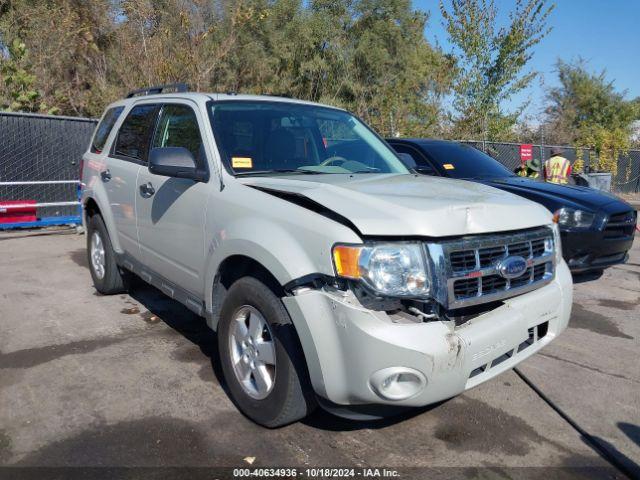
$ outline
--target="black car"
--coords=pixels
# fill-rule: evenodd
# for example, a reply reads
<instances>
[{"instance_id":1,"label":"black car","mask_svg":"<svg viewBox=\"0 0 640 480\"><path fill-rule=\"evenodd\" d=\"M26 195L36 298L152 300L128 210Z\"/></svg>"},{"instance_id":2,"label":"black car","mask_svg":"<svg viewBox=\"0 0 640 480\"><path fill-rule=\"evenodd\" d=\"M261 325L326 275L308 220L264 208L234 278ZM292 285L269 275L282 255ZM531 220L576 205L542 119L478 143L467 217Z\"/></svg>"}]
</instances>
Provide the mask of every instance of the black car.
<instances>
[{"instance_id":1,"label":"black car","mask_svg":"<svg viewBox=\"0 0 640 480\"><path fill-rule=\"evenodd\" d=\"M581 186L548 183L518 176L490 156L468 145L449 141L422 139L387 139L388 143L399 153L406 163L418 173L474 181L516 194L541 204L551 211L560 227L564 257L572 272L602 271L606 267L625 262L633 242L637 219L637 213L629 204L611 194Z\"/></svg>"}]
</instances>

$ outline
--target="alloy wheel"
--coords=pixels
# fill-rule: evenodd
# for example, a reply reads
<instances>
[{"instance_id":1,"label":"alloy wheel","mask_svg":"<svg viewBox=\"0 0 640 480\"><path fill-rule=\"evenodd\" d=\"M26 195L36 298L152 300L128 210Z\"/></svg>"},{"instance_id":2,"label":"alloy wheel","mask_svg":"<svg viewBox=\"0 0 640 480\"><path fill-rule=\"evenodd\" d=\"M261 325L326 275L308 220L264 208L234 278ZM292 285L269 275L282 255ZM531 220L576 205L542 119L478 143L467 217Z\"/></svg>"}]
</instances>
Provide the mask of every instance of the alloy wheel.
<instances>
[{"instance_id":1,"label":"alloy wheel","mask_svg":"<svg viewBox=\"0 0 640 480\"><path fill-rule=\"evenodd\" d=\"M245 392L251 397L258 400L266 398L274 387L276 371L276 352L274 340L269 324L258 310L251 306L245 305L237 310L233 317L229 331L229 348L233 369L237 379Z\"/></svg>"}]
</instances>

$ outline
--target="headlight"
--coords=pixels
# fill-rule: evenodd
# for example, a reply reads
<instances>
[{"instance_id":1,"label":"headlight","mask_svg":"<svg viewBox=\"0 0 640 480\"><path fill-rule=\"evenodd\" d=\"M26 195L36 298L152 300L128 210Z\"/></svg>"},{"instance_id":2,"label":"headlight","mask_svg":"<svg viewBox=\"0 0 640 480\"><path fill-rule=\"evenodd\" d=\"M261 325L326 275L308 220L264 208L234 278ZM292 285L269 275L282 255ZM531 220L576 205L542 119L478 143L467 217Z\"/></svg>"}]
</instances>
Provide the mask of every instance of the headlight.
<instances>
[{"instance_id":1,"label":"headlight","mask_svg":"<svg viewBox=\"0 0 640 480\"><path fill-rule=\"evenodd\" d=\"M340 277L363 281L370 288L383 295L402 297L422 297L429 294L431 285L429 280L427 264L424 250L420 244L406 243L382 243L367 245L336 245L333 249L333 258L336 274Z\"/></svg>"},{"instance_id":2,"label":"headlight","mask_svg":"<svg viewBox=\"0 0 640 480\"><path fill-rule=\"evenodd\" d=\"M555 262L558 266L562 260L562 251L560 231L559 227L557 223L553 223L552 225L553 237L555 257Z\"/></svg>"},{"instance_id":3,"label":"headlight","mask_svg":"<svg viewBox=\"0 0 640 480\"><path fill-rule=\"evenodd\" d=\"M588 228L592 225L595 218L595 213L564 207L554 212L554 222L564 227L573 228Z\"/></svg>"}]
</instances>

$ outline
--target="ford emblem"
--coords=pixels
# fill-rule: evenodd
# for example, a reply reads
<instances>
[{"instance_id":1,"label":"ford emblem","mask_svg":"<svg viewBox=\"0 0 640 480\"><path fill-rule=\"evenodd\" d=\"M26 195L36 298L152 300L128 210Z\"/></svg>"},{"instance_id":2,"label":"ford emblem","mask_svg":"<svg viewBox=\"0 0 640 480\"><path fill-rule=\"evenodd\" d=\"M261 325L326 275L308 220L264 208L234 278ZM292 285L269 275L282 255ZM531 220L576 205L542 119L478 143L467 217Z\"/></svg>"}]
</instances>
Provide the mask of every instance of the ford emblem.
<instances>
[{"instance_id":1,"label":"ford emblem","mask_svg":"<svg viewBox=\"0 0 640 480\"><path fill-rule=\"evenodd\" d=\"M500 261L497 266L498 271L501 276L506 279L514 279L519 277L523 275L527 269L527 262L523 257L519 256L510 256Z\"/></svg>"}]
</instances>

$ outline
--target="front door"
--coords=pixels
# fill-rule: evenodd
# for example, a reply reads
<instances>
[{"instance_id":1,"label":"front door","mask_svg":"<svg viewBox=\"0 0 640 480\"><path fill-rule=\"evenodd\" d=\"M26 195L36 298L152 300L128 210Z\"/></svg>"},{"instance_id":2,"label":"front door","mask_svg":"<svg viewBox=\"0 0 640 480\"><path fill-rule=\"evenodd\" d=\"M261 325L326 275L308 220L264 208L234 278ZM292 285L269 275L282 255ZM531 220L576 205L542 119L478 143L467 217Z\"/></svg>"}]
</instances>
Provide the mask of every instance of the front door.
<instances>
[{"instance_id":1,"label":"front door","mask_svg":"<svg viewBox=\"0 0 640 480\"><path fill-rule=\"evenodd\" d=\"M191 180L153 175L145 165L139 170L136 206L138 222L138 235L144 264L171 282L201 298L204 294L205 222L207 199L210 189L210 184ZM204 131L200 129L204 124L197 112L189 103L167 103L162 106L150 147L183 147L189 150L199 164L199 168L208 169L203 141Z\"/></svg>"}]
</instances>

